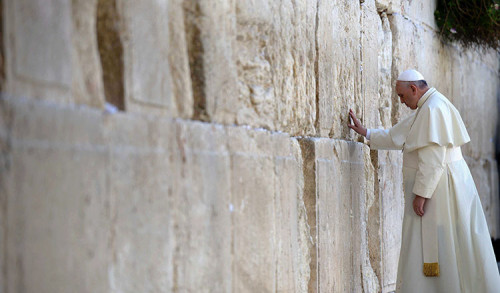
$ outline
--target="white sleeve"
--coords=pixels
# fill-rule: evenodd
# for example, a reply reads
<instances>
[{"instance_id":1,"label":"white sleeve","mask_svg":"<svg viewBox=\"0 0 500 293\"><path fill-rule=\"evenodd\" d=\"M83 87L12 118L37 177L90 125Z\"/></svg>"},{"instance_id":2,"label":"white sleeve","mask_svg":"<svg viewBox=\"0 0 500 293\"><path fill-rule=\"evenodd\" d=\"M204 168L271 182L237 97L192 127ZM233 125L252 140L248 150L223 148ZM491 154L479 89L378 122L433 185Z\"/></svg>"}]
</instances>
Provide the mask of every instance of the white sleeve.
<instances>
[{"instance_id":1,"label":"white sleeve","mask_svg":"<svg viewBox=\"0 0 500 293\"><path fill-rule=\"evenodd\" d=\"M398 150L402 149L402 145L395 144L392 138L390 133L390 129L370 129L370 147L371 149L382 150Z\"/></svg>"},{"instance_id":2,"label":"white sleeve","mask_svg":"<svg viewBox=\"0 0 500 293\"><path fill-rule=\"evenodd\" d=\"M435 144L421 148L416 150L418 155L418 167L412 192L415 194L425 198L431 198L437 186L445 168L445 163L446 147Z\"/></svg>"},{"instance_id":3,"label":"white sleeve","mask_svg":"<svg viewBox=\"0 0 500 293\"><path fill-rule=\"evenodd\" d=\"M367 129L366 139L367 138L369 141L370 139L370 129Z\"/></svg>"}]
</instances>

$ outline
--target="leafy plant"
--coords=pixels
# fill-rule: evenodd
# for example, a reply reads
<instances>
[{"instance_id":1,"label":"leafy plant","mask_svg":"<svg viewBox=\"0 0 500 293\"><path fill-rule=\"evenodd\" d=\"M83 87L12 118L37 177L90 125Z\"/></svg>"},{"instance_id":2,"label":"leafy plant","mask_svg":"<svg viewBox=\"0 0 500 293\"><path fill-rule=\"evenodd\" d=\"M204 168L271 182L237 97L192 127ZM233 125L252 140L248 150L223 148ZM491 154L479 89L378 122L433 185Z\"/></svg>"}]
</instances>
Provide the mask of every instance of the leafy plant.
<instances>
[{"instance_id":1,"label":"leafy plant","mask_svg":"<svg viewBox=\"0 0 500 293\"><path fill-rule=\"evenodd\" d=\"M490 47L497 50L500 48L500 0L438 0L436 10L434 15L442 37L450 41L456 41L460 43L465 47L476 47L481 46L486 47Z\"/></svg>"}]
</instances>

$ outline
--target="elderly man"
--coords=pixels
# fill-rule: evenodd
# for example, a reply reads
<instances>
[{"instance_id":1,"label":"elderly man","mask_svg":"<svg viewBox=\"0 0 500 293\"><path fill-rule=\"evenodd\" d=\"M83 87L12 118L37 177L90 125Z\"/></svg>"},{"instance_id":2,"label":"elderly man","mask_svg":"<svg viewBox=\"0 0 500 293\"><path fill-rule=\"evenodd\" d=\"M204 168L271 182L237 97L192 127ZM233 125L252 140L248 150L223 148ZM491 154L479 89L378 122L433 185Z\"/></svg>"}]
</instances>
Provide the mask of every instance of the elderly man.
<instances>
[{"instance_id":1,"label":"elderly man","mask_svg":"<svg viewBox=\"0 0 500 293\"><path fill-rule=\"evenodd\" d=\"M460 146L471 141L459 113L449 100L434 88L429 88L422 75L417 70L406 70L397 78L396 91L402 103L417 111L388 130L376 129L366 129L358 120L352 110L349 114L353 122L349 127L370 140L371 149L390 149L403 150L403 174L405 202L401 248L398 268L397 285L397 292L407 293L412 292L500 292L500 278L484 214L472 176L462 156Z\"/></svg>"}]
</instances>

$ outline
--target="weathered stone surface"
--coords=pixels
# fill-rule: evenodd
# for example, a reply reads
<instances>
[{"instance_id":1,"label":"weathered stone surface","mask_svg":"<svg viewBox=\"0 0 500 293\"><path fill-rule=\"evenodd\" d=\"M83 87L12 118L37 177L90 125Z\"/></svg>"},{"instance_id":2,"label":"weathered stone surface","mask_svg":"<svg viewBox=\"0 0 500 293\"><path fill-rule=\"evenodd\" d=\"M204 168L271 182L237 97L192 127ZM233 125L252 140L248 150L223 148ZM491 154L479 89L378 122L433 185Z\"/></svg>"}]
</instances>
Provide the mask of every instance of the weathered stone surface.
<instances>
[{"instance_id":1,"label":"weathered stone surface","mask_svg":"<svg viewBox=\"0 0 500 293\"><path fill-rule=\"evenodd\" d=\"M363 287L367 292L376 292L378 288L378 280L370 264L366 232L367 210L367 185L373 187L373 181L366 183L373 175L373 170L368 167L369 162L368 149L361 144L337 140L323 139L314 139L314 163L315 177L305 177L305 179L315 178L317 189L315 190L316 198L315 210L317 225L316 241L318 272L316 284L309 287L309 291L326 292L361 291Z\"/></svg>"},{"instance_id":2,"label":"weathered stone surface","mask_svg":"<svg viewBox=\"0 0 500 293\"><path fill-rule=\"evenodd\" d=\"M276 250L275 245L276 229L274 204L275 185L274 164L273 159L268 150L272 149L272 143L268 133L264 131L256 132L248 132L240 128L228 129L228 135L233 138L229 145L232 154L231 161L232 202L234 206L233 222L234 244L233 242L234 262L233 291L240 292L258 291L263 292L274 292L276 288Z\"/></svg>"},{"instance_id":3,"label":"weathered stone surface","mask_svg":"<svg viewBox=\"0 0 500 293\"><path fill-rule=\"evenodd\" d=\"M73 47L71 64L73 74L72 78L73 100L76 104L82 104L89 105L93 107L102 108L105 101L102 73L96 35L97 34L96 27L97 0L76 0L71 2L72 15L71 13L73 30L72 35Z\"/></svg>"},{"instance_id":4,"label":"weathered stone surface","mask_svg":"<svg viewBox=\"0 0 500 293\"><path fill-rule=\"evenodd\" d=\"M498 118L495 95L498 89L499 82L497 72L491 70L489 65L480 62L477 53L466 51L467 52L454 54L452 59L453 77L454 82L450 99L460 112L472 141L463 147L464 154L477 159L488 157L492 157L494 153L494 139L496 132L496 127L495 122ZM477 79L468 78L469 74L482 77ZM489 52L485 55L488 56L493 52ZM480 99L488 99L483 101Z\"/></svg>"},{"instance_id":5,"label":"weathered stone surface","mask_svg":"<svg viewBox=\"0 0 500 293\"><path fill-rule=\"evenodd\" d=\"M315 62L316 53L315 42L316 4L312 1L258 1L253 3L238 1L236 7L237 33L234 54L238 72L239 108L237 114L237 123L272 129L278 129L293 134L315 134L314 125L316 117L316 103Z\"/></svg>"},{"instance_id":6,"label":"weathered stone surface","mask_svg":"<svg viewBox=\"0 0 500 293\"><path fill-rule=\"evenodd\" d=\"M172 95L172 78L170 74L169 53L169 39L168 2L146 1L135 2L123 1L119 2L124 32L122 38L124 44L125 80L125 92L127 108L133 111L139 111L146 106L136 105L140 103L152 106L153 111L163 110L168 113L175 105Z\"/></svg>"},{"instance_id":7,"label":"weathered stone surface","mask_svg":"<svg viewBox=\"0 0 500 293\"><path fill-rule=\"evenodd\" d=\"M194 111L193 100L192 83L190 73L188 54L187 48L186 31L184 19L184 13L182 5L183 0L169 0L168 12L169 30L169 48L168 52L173 93L172 94L175 99L176 109L177 113L171 115L174 116L188 119L192 117Z\"/></svg>"},{"instance_id":8,"label":"weathered stone surface","mask_svg":"<svg viewBox=\"0 0 500 293\"><path fill-rule=\"evenodd\" d=\"M24 100L2 100L2 107L10 108L13 119L8 139L11 141L10 168L1 175L6 176L7 218L9 225L7 233L7 259L6 292L84 292L88 291L108 292L107 267L110 257L108 242L110 235L110 203L106 193L108 156L104 147L98 142L76 140L71 142L62 138L71 131L75 137L88 138L87 133L94 133L96 138L100 137L100 117L95 112L83 110L76 115L64 115L69 110L46 103L39 104ZM26 129L35 126L41 133L53 133L47 138Z\"/></svg>"},{"instance_id":9,"label":"weathered stone surface","mask_svg":"<svg viewBox=\"0 0 500 293\"><path fill-rule=\"evenodd\" d=\"M379 84L382 80L380 67L383 61L378 59L385 57L382 49L385 43L381 17L377 13L374 0L369 0L362 3L361 33L361 92L363 103L362 116L364 124L371 129L381 125L380 116L380 109L382 101L379 90Z\"/></svg>"},{"instance_id":10,"label":"weathered stone surface","mask_svg":"<svg viewBox=\"0 0 500 293\"><path fill-rule=\"evenodd\" d=\"M317 80L318 102L316 130L321 137L329 136L330 137L352 139L355 135L346 127L349 108L353 108L356 113L363 113L360 83L361 79L360 45L360 7L357 1L347 2L343 6L331 1L320 1L318 5L317 43L318 73Z\"/></svg>"},{"instance_id":11,"label":"weathered stone surface","mask_svg":"<svg viewBox=\"0 0 500 293\"><path fill-rule=\"evenodd\" d=\"M172 287L173 270L172 265L175 239L173 231L173 221L171 196L169 192L172 185L169 174L173 168L169 161L169 155L166 150L172 138L173 128L168 121L157 120L153 123L140 117L129 116L120 114L112 116L106 118L104 128L107 145L110 149L107 177L107 189L109 193L111 204L111 217L112 221L110 229L111 236L109 242L112 253L112 259L108 267L108 280L111 290L117 292L157 292L170 291ZM157 135L164 139L158 141Z\"/></svg>"},{"instance_id":12,"label":"weathered stone surface","mask_svg":"<svg viewBox=\"0 0 500 293\"><path fill-rule=\"evenodd\" d=\"M401 167L402 165L402 156L400 152L388 151L378 151L377 158L378 169L376 173L375 192L378 191L380 204L381 248L383 268L381 275L381 286L382 292L391 292L395 291L397 272L401 239L402 220L404 204L402 173Z\"/></svg>"},{"instance_id":13,"label":"weathered stone surface","mask_svg":"<svg viewBox=\"0 0 500 293\"><path fill-rule=\"evenodd\" d=\"M175 239L177 243L175 253L174 272L174 290L190 292L231 292L232 280L232 225L231 214L234 208L231 203L231 178L230 157L227 147L227 138L223 127L198 122L194 123L178 121L176 125L176 131L172 141L177 149L171 155L179 171L175 172L170 171L170 178L177 181L173 185L173 212L175 216Z\"/></svg>"},{"instance_id":14,"label":"weathered stone surface","mask_svg":"<svg viewBox=\"0 0 500 293\"><path fill-rule=\"evenodd\" d=\"M392 57L392 34L388 17L386 13L382 12L380 15L381 21L381 27L379 27L379 53L378 59L379 79L379 98L380 96L379 109L380 120L382 128L388 128L392 126L392 122L391 119L393 103L392 98Z\"/></svg>"},{"instance_id":15,"label":"weathered stone surface","mask_svg":"<svg viewBox=\"0 0 500 293\"><path fill-rule=\"evenodd\" d=\"M20 96L42 98L62 102L70 102L71 97L72 73L71 63L72 59L71 0L53 0L45 2L25 0L19 1L10 1L3 1L4 9L5 23L6 80L5 90L9 93Z\"/></svg>"}]
</instances>

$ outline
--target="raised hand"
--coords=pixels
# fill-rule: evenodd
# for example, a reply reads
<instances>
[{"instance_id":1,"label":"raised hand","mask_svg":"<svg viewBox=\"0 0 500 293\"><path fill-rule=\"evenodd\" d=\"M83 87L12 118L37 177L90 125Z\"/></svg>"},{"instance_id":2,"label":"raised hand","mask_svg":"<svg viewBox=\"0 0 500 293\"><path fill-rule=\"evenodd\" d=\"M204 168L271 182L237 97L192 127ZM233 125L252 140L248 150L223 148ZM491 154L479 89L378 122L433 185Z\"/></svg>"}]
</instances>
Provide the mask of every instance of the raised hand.
<instances>
[{"instance_id":1,"label":"raised hand","mask_svg":"<svg viewBox=\"0 0 500 293\"><path fill-rule=\"evenodd\" d=\"M350 124L350 122L348 122L348 127L352 129L359 134L360 134L366 137L367 131L367 130L361 123L357 118L352 110L350 108L349 115L352 120L354 124Z\"/></svg>"}]
</instances>

